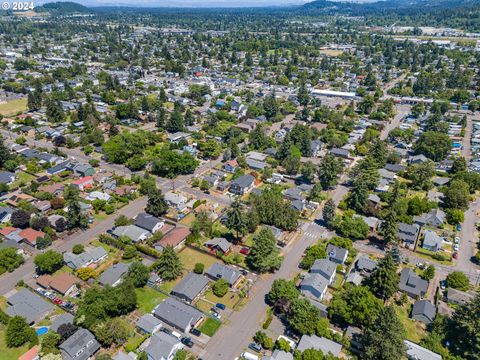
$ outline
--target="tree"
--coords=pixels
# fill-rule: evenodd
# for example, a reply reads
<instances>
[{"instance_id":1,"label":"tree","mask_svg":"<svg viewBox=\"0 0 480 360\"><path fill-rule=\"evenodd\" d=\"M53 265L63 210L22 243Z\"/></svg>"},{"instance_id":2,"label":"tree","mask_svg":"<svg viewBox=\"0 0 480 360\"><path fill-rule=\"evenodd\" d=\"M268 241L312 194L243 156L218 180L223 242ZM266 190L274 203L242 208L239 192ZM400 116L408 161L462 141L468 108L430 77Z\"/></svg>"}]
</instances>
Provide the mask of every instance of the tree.
<instances>
[{"instance_id":1,"label":"tree","mask_svg":"<svg viewBox=\"0 0 480 360\"><path fill-rule=\"evenodd\" d=\"M172 133L182 131L185 129L184 120L182 115L179 110L175 110L170 116L170 118L166 126L167 130Z\"/></svg>"},{"instance_id":2,"label":"tree","mask_svg":"<svg viewBox=\"0 0 480 360\"><path fill-rule=\"evenodd\" d=\"M428 190L432 185L431 179L435 174L435 166L432 161L428 161L423 163L408 166L406 173L406 177L413 182L412 183L413 188L424 190Z\"/></svg>"},{"instance_id":3,"label":"tree","mask_svg":"<svg viewBox=\"0 0 480 360\"><path fill-rule=\"evenodd\" d=\"M92 278L94 278L96 277L96 273L94 269L88 267L84 267L76 270L76 275L81 279L84 281L86 281Z\"/></svg>"},{"instance_id":4,"label":"tree","mask_svg":"<svg viewBox=\"0 0 480 360\"><path fill-rule=\"evenodd\" d=\"M131 264L128 270L127 274L127 278L131 279L134 286L138 288L145 286L150 276L149 268L140 262L136 261L135 262Z\"/></svg>"},{"instance_id":5,"label":"tree","mask_svg":"<svg viewBox=\"0 0 480 360\"><path fill-rule=\"evenodd\" d=\"M331 302L328 308L329 316L338 323L343 324L348 324L356 326L365 326L373 322L380 312L382 307L381 303L370 291L367 287L350 285L346 289L346 290L335 293Z\"/></svg>"},{"instance_id":6,"label":"tree","mask_svg":"<svg viewBox=\"0 0 480 360\"><path fill-rule=\"evenodd\" d=\"M312 183L314 179L315 171L316 170L314 164L309 161L302 165L301 170L302 176L307 182Z\"/></svg>"},{"instance_id":7,"label":"tree","mask_svg":"<svg viewBox=\"0 0 480 360\"><path fill-rule=\"evenodd\" d=\"M337 231L340 235L348 238L357 239L364 239L368 236L369 228L368 224L360 217L355 217L351 214L345 214L340 217L335 219L335 227Z\"/></svg>"},{"instance_id":8,"label":"tree","mask_svg":"<svg viewBox=\"0 0 480 360\"><path fill-rule=\"evenodd\" d=\"M251 268L258 272L263 273L276 270L280 268L283 258L279 255L279 251L276 245L276 240L272 232L269 228L264 228L253 238L253 245L246 259L247 262Z\"/></svg>"},{"instance_id":9,"label":"tree","mask_svg":"<svg viewBox=\"0 0 480 360\"><path fill-rule=\"evenodd\" d=\"M67 222L70 229L81 228L86 228L88 225L88 218L84 213L81 207L79 199L79 190L72 186L68 186L65 190L64 196L67 203L68 211L66 215Z\"/></svg>"},{"instance_id":10,"label":"tree","mask_svg":"<svg viewBox=\"0 0 480 360\"><path fill-rule=\"evenodd\" d=\"M223 279L218 279L214 284L212 288L213 293L218 297L223 297L228 292L228 288L229 286L227 281Z\"/></svg>"},{"instance_id":11,"label":"tree","mask_svg":"<svg viewBox=\"0 0 480 360\"><path fill-rule=\"evenodd\" d=\"M320 315L319 310L306 299L304 298L298 298L293 301L288 315L288 319L291 327L294 331L300 334L314 334L316 330Z\"/></svg>"},{"instance_id":12,"label":"tree","mask_svg":"<svg viewBox=\"0 0 480 360\"><path fill-rule=\"evenodd\" d=\"M480 316L480 292L478 292L476 296L469 302L463 305L460 305L455 311L446 329L447 335L450 345L449 350L463 359L474 360L478 360L480 352Z\"/></svg>"},{"instance_id":13,"label":"tree","mask_svg":"<svg viewBox=\"0 0 480 360\"><path fill-rule=\"evenodd\" d=\"M161 278L166 281L171 281L177 279L181 275L182 271L182 265L180 260L174 249L170 246L166 246L163 251L159 258L153 265L154 270L158 273Z\"/></svg>"},{"instance_id":14,"label":"tree","mask_svg":"<svg viewBox=\"0 0 480 360\"><path fill-rule=\"evenodd\" d=\"M130 325L124 320L122 318L116 317L108 320L102 323L97 324L94 328L94 331L96 339L106 346L109 346L113 344L119 345L123 344L127 341L131 334Z\"/></svg>"},{"instance_id":15,"label":"tree","mask_svg":"<svg viewBox=\"0 0 480 360\"><path fill-rule=\"evenodd\" d=\"M73 255L74 254L78 254L76 255L83 253L85 250L84 246L81 244L75 244L72 248Z\"/></svg>"},{"instance_id":16,"label":"tree","mask_svg":"<svg viewBox=\"0 0 480 360\"><path fill-rule=\"evenodd\" d=\"M368 192L367 188L363 182L358 182L353 188L347 200L348 206L358 212L363 212L368 200Z\"/></svg>"},{"instance_id":17,"label":"tree","mask_svg":"<svg viewBox=\"0 0 480 360\"><path fill-rule=\"evenodd\" d=\"M44 253L36 255L34 259L34 263L36 266L38 274L52 274L63 266L63 258L62 254L53 250L49 250Z\"/></svg>"},{"instance_id":18,"label":"tree","mask_svg":"<svg viewBox=\"0 0 480 360\"><path fill-rule=\"evenodd\" d=\"M12 159L12 155L10 151L5 145L3 140L4 139L0 137L0 167L4 167L6 162Z\"/></svg>"},{"instance_id":19,"label":"tree","mask_svg":"<svg viewBox=\"0 0 480 360\"><path fill-rule=\"evenodd\" d=\"M66 230L67 226L68 225L66 220L62 217L61 217L57 219L55 223L55 227L56 231L60 233Z\"/></svg>"},{"instance_id":20,"label":"tree","mask_svg":"<svg viewBox=\"0 0 480 360\"><path fill-rule=\"evenodd\" d=\"M0 249L0 274L2 274L6 271L12 272L21 265L23 264L24 260L22 255L18 254L15 248L11 247L8 247Z\"/></svg>"},{"instance_id":21,"label":"tree","mask_svg":"<svg viewBox=\"0 0 480 360\"><path fill-rule=\"evenodd\" d=\"M159 188L149 192L148 197L147 205L145 209L146 213L147 213L156 217L160 217L165 214L168 210L168 205L165 200L162 192Z\"/></svg>"},{"instance_id":22,"label":"tree","mask_svg":"<svg viewBox=\"0 0 480 360\"><path fill-rule=\"evenodd\" d=\"M41 352L42 357L48 354L59 354L60 352L58 348L57 347L60 342L61 338L61 337L57 332L49 330L41 339L41 349L40 354Z\"/></svg>"},{"instance_id":23,"label":"tree","mask_svg":"<svg viewBox=\"0 0 480 360\"><path fill-rule=\"evenodd\" d=\"M193 222L191 228L192 233L197 234L201 234L202 232L205 236L209 237L211 235L213 227L213 222L210 217L210 215L207 211L203 210L202 210L197 213Z\"/></svg>"},{"instance_id":24,"label":"tree","mask_svg":"<svg viewBox=\"0 0 480 360\"><path fill-rule=\"evenodd\" d=\"M325 203L322 213L323 219L325 224L327 228L331 229L333 225L333 222L335 218L335 214L336 206L335 202L330 197Z\"/></svg>"},{"instance_id":25,"label":"tree","mask_svg":"<svg viewBox=\"0 0 480 360\"><path fill-rule=\"evenodd\" d=\"M392 254L389 252L379 263L366 282L367 285L374 294L385 301L391 297L398 290L399 284L400 279L397 273L397 265L394 260Z\"/></svg>"},{"instance_id":26,"label":"tree","mask_svg":"<svg viewBox=\"0 0 480 360\"><path fill-rule=\"evenodd\" d=\"M32 343L37 340L37 336L35 330L29 327L24 317L18 316L13 316L9 321L6 329L5 336L5 341L7 346L11 348L14 347L19 347L23 345L28 342Z\"/></svg>"},{"instance_id":27,"label":"tree","mask_svg":"<svg viewBox=\"0 0 480 360\"><path fill-rule=\"evenodd\" d=\"M380 313L374 322L374 323L367 327L360 341L364 350L361 359L368 360L376 360L380 359L385 360L399 360L406 357L406 348L404 344L405 334L405 329L397 316L395 310L392 306L384 308Z\"/></svg>"},{"instance_id":28,"label":"tree","mask_svg":"<svg viewBox=\"0 0 480 360\"><path fill-rule=\"evenodd\" d=\"M154 161L152 165L152 173L159 176L170 178L174 178L178 175L184 175L192 173L198 165L198 161L190 154L188 152L180 153L170 150L163 150Z\"/></svg>"},{"instance_id":29,"label":"tree","mask_svg":"<svg viewBox=\"0 0 480 360\"><path fill-rule=\"evenodd\" d=\"M49 234L45 234L43 237L39 237L36 239L36 243L37 249L39 249L41 250L46 248L52 244L52 239L50 235Z\"/></svg>"},{"instance_id":30,"label":"tree","mask_svg":"<svg viewBox=\"0 0 480 360\"><path fill-rule=\"evenodd\" d=\"M196 263L194 267L194 273L199 274L203 274L205 265L202 263Z\"/></svg>"},{"instance_id":31,"label":"tree","mask_svg":"<svg viewBox=\"0 0 480 360\"><path fill-rule=\"evenodd\" d=\"M323 159L319 165L318 169L318 173L317 173L319 181L323 188L325 190L335 186L338 181L338 176L341 172L343 170L343 166L342 162L332 155L326 155Z\"/></svg>"},{"instance_id":32,"label":"tree","mask_svg":"<svg viewBox=\"0 0 480 360\"><path fill-rule=\"evenodd\" d=\"M265 113L266 118L270 120L274 119L277 115L279 111L279 107L275 97L275 93L273 92L268 96L266 97L263 103L263 106Z\"/></svg>"},{"instance_id":33,"label":"tree","mask_svg":"<svg viewBox=\"0 0 480 360\"><path fill-rule=\"evenodd\" d=\"M235 231L237 239L240 239L240 235L244 235L247 230L247 222L246 215L243 209L243 205L239 201L235 201L230 207L226 214L227 219L226 223L226 227L231 230Z\"/></svg>"},{"instance_id":34,"label":"tree","mask_svg":"<svg viewBox=\"0 0 480 360\"><path fill-rule=\"evenodd\" d=\"M447 275L446 279L447 283L447 286L456 289L464 291L468 290L469 286L469 280L468 278L463 272L459 271L455 271Z\"/></svg>"},{"instance_id":35,"label":"tree","mask_svg":"<svg viewBox=\"0 0 480 360\"><path fill-rule=\"evenodd\" d=\"M414 145L413 148L417 154L422 154L434 161L440 161L446 158L450 151L452 146L452 141L448 135L443 133L432 131L426 131L421 134L417 141Z\"/></svg>"},{"instance_id":36,"label":"tree","mask_svg":"<svg viewBox=\"0 0 480 360\"><path fill-rule=\"evenodd\" d=\"M30 218L30 214L24 210L20 209L18 209L13 212L11 216L11 220L12 226L24 229L25 228L29 225Z\"/></svg>"},{"instance_id":37,"label":"tree","mask_svg":"<svg viewBox=\"0 0 480 360\"><path fill-rule=\"evenodd\" d=\"M468 208L469 196L470 192L469 191L469 185L465 182L461 180L452 180L444 193L444 205L448 208L463 210L465 210Z\"/></svg>"},{"instance_id":38,"label":"tree","mask_svg":"<svg viewBox=\"0 0 480 360\"><path fill-rule=\"evenodd\" d=\"M134 258L137 254L137 250L135 246L129 244L125 246L123 250L122 258L128 260Z\"/></svg>"},{"instance_id":39,"label":"tree","mask_svg":"<svg viewBox=\"0 0 480 360\"><path fill-rule=\"evenodd\" d=\"M452 167L451 169L451 173L455 174L466 171L467 169L467 163L465 158L463 157L456 157L453 161Z\"/></svg>"},{"instance_id":40,"label":"tree","mask_svg":"<svg viewBox=\"0 0 480 360\"><path fill-rule=\"evenodd\" d=\"M282 279L276 279L273 283L270 291L267 295L268 302L272 304L276 303L279 299L288 299L290 302L298 298L300 294L294 282L290 280Z\"/></svg>"},{"instance_id":41,"label":"tree","mask_svg":"<svg viewBox=\"0 0 480 360\"><path fill-rule=\"evenodd\" d=\"M308 248L307 249L303 258L300 264L300 268L309 270L317 259L319 259L326 258L327 254L326 252L326 248L323 244L319 243L313 245Z\"/></svg>"},{"instance_id":42,"label":"tree","mask_svg":"<svg viewBox=\"0 0 480 360\"><path fill-rule=\"evenodd\" d=\"M289 353L291 349L290 343L284 339L282 338L278 338L275 343L274 348L279 350L282 351Z\"/></svg>"},{"instance_id":43,"label":"tree","mask_svg":"<svg viewBox=\"0 0 480 360\"><path fill-rule=\"evenodd\" d=\"M63 324L58 327L57 332L61 337L61 342L65 341L67 339L72 335L78 330L78 327L75 325L71 323L65 323L67 324Z\"/></svg>"},{"instance_id":44,"label":"tree","mask_svg":"<svg viewBox=\"0 0 480 360\"><path fill-rule=\"evenodd\" d=\"M394 209L390 209L380 227L381 232L383 236L383 239L386 245L394 245L398 244L398 222L396 214Z\"/></svg>"},{"instance_id":45,"label":"tree","mask_svg":"<svg viewBox=\"0 0 480 360\"><path fill-rule=\"evenodd\" d=\"M421 277L425 280L429 281L433 279L435 276L435 268L431 263L423 272L421 275Z\"/></svg>"}]
</instances>

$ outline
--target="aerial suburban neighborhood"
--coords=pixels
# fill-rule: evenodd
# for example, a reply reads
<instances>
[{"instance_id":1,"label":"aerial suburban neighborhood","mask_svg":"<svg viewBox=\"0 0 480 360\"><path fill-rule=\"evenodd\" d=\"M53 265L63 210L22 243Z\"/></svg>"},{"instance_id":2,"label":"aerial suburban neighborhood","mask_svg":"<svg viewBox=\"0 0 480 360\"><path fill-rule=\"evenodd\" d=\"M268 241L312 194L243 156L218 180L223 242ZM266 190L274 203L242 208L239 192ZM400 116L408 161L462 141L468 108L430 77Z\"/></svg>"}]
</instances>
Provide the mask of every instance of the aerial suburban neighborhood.
<instances>
[{"instance_id":1,"label":"aerial suburban neighborhood","mask_svg":"<svg viewBox=\"0 0 480 360\"><path fill-rule=\"evenodd\" d=\"M198 8L85 6L71 2L36 4L5 3L0 13L0 360L333 360L338 359L393 360L480 360L480 3L476 0L391 2L337 2L320 0L265 7L233 3L226 8L205 4Z\"/></svg>"}]
</instances>

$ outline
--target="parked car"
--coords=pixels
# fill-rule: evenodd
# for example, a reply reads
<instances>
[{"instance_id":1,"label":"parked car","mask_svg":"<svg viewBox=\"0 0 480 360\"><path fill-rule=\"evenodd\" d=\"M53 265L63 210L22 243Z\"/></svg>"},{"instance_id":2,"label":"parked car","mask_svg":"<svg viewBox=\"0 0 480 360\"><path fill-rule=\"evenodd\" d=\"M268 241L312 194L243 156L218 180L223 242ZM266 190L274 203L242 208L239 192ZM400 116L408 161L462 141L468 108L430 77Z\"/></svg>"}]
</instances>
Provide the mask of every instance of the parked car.
<instances>
[{"instance_id":1,"label":"parked car","mask_svg":"<svg viewBox=\"0 0 480 360\"><path fill-rule=\"evenodd\" d=\"M53 301L55 304L60 305L64 302L61 300L62 299L57 298L56 297Z\"/></svg>"},{"instance_id":2,"label":"parked car","mask_svg":"<svg viewBox=\"0 0 480 360\"><path fill-rule=\"evenodd\" d=\"M459 245L457 244L455 244L453 248L455 252L456 250L456 253L459 249Z\"/></svg>"},{"instance_id":3,"label":"parked car","mask_svg":"<svg viewBox=\"0 0 480 360\"><path fill-rule=\"evenodd\" d=\"M255 343L250 343L248 346L248 348L256 352L260 352L262 349L262 348L259 344Z\"/></svg>"},{"instance_id":4,"label":"parked car","mask_svg":"<svg viewBox=\"0 0 480 360\"><path fill-rule=\"evenodd\" d=\"M460 238L459 237L455 237L454 242L456 244L458 244L460 240Z\"/></svg>"},{"instance_id":5,"label":"parked car","mask_svg":"<svg viewBox=\"0 0 480 360\"><path fill-rule=\"evenodd\" d=\"M454 252L452 256L453 256L454 259L457 259L458 257L458 252Z\"/></svg>"},{"instance_id":6,"label":"parked car","mask_svg":"<svg viewBox=\"0 0 480 360\"><path fill-rule=\"evenodd\" d=\"M425 269L426 265L425 267L425 264L421 263L417 263L416 266L420 269L422 270Z\"/></svg>"},{"instance_id":7,"label":"parked car","mask_svg":"<svg viewBox=\"0 0 480 360\"><path fill-rule=\"evenodd\" d=\"M459 223L456 227L457 232L458 231L461 231L462 229L461 223L460 225Z\"/></svg>"},{"instance_id":8,"label":"parked car","mask_svg":"<svg viewBox=\"0 0 480 360\"><path fill-rule=\"evenodd\" d=\"M201 335L201 331L195 328L191 328L190 331L190 333L196 336L200 336Z\"/></svg>"},{"instance_id":9,"label":"parked car","mask_svg":"<svg viewBox=\"0 0 480 360\"><path fill-rule=\"evenodd\" d=\"M182 344L186 345L187 347L192 348L194 344L190 337L185 337L181 339Z\"/></svg>"},{"instance_id":10,"label":"parked car","mask_svg":"<svg viewBox=\"0 0 480 360\"><path fill-rule=\"evenodd\" d=\"M244 255L248 255L250 251L250 248L248 247L243 247L240 249L240 253Z\"/></svg>"},{"instance_id":11,"label":"parked car","mask_svg":"<svg viewBox=\"0 0 480 360\"><path fill-rule=\"evenodd\" d=\"M226 308L226 306L225 305L221 303L217 303L215 306L217 307L215 308L218 308L222 310L225 310Z\"/></svg>"},{"instance_id":12,"label":"parked car","mask_svg":"<svg viewBox=\"0 0 480 360\"><path fill-rule=\"evenodd\" d=\"M221 315L216 312L213 312L212 315L219 320L221 319Z\"/></svg>"},{"instance_id":13,"label":"parked car","mask_svg":"<svg viewBox=\"0 0 480 360\"><path fill-rule=\"evenodd\" d=\"M446 280L441 280L439 283L440 288L441 290L445 290L446 286Z\"/></svg>"}]
</instances>

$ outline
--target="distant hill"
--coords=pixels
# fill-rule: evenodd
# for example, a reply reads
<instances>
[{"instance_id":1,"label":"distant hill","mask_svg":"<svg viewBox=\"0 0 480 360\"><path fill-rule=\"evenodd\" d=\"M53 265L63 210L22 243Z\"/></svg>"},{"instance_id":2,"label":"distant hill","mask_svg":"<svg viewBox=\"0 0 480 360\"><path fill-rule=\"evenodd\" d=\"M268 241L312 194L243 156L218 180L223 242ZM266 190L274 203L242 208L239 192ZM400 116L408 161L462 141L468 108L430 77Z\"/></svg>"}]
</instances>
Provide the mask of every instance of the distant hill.
<instances>
[{"instance_id":1,"label":"distant hill","mask_svg":"<svg viewBox=\"0 0 480 360\"><path fill-rule=\"evenodd\" d=\"M44 12L48 12L56 15L60 15L78 13L91 13L92 11L88 8L80 4L73 2L54 2L50 3L47 3L41 6L35 7L35 11L40 13Z\"/></svg>"}]
</instances>

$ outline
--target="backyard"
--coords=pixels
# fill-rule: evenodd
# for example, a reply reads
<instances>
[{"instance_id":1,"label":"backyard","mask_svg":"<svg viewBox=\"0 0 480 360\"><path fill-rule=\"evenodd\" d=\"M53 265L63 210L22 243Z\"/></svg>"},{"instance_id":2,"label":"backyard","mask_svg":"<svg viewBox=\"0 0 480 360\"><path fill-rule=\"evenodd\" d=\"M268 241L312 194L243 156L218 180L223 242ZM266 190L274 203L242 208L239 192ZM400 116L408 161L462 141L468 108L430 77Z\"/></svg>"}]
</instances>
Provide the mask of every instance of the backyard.
<instances>
[{"instance_id":1,"label":"backyard","mask_svg":"<svg viewBox=\"0 0 480 360\"><path fill-rule=\"evenodd\" d=\"M0 327L0 353L1 353L0 357L1 359L10 360L17 359L29 349L28 344L17 348L9 348L6 346L5 339L5 331L3 327Z\"/></svg>"},{"instance_id":2,"label":"backyard","mask_svg":"<svg viewBox=\"0 0 480 360\"><path fill-rule=\"evenodd\" d=\"M409 318L409 312L410 304L408 304L403 306L399 306L395 305L395 308L397 315L404 326L406 331L407 339L418 344L425 335L425 329L422 323L418 321L413 320Z\"/></svg>"},{"instance_id":3,"label":"backyard","mask_svg":"<svg viewBox=\"0 0 480 360\"><path fill-rule=\"evenodd\" d=\"M180 259L185 270L193 270L196 263L203 263L205 267L205 271L214 263L218 260L213 256L204 253L196 250L186 246L183 250L178 253Z\"/></svg>"},{"instance_id":4,"label":"backyard","mask_svg":"<svg viewBox=\"0 0 480 360\"><path fill-rule=\"evenodd\" d=\"M27 100L26 98L19 98L21 99L16 99L8 101L5 103L1 103L0 106L0 114L3 115L14 115L25 110L26 110Z\"/></svg>"},{"instance_id":5,"label":"backyard","mask_svg":"<svg viewBox=\"0 0 480 360\"><path fill-rule=\"evenodd\" d=\"M137 300L139 311L143 313L143 314L150 313L161 301L167 297L166 295L147 286L135 289L137 296Z\"/></svg>"}]
</instances>

